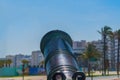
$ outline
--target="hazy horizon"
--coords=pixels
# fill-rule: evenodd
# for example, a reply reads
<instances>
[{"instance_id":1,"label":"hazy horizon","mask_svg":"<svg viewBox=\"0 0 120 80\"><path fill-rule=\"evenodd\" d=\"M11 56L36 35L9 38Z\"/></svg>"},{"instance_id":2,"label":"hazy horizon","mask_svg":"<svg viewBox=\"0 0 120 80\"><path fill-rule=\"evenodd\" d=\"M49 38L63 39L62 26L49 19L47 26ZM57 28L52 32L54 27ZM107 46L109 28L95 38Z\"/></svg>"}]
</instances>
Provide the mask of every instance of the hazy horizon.
<instances>
[{"instance_id":1,"label":"hazy horizon","mask_svg":"<svg viewBox=\"0 0 120 80\"><path fill-rule=\"evenodd\" d=\"M89 0L47 0L49 1L41 0L34 0L36 1L30 0L22 0L18 1L14 0L0 0L0 11L1 9L0 16L0 57L3 57L9 54L13 54L14 55L20 53L28 55L31 54L32 51L41 49L39 47L41 38L49 31L58 29L67 32L71 37L74 41L86 40L87 41L97 40L101 38L100 33L96 32L106 25L111 27L114 31L120 28L120 1L118 0L115 1L111 0L93 0L95 1Z\"/></svg>"}]
</instances>

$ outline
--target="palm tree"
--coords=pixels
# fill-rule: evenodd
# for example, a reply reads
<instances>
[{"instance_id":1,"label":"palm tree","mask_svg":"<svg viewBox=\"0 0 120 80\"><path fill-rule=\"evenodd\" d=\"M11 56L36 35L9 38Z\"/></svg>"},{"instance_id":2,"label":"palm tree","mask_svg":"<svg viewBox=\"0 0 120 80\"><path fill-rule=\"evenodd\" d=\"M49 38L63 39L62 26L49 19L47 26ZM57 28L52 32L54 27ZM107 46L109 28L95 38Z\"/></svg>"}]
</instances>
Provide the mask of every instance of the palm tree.
<instances>
[{"instance_id":1,"label":"palm tree","mask_svg":"<svg viewBox=\"0 0 120 80\"><path fill-rule=\"evenodd\" d=\"M22 70L23 74L22 72L23 76L22 74L23 80L24 80L24 76L25 68L24 68L26 64L28 66L29 61L25 59L24 59L21 61L23 65L22 66Z\"/></svg>"},{"instance_id":2,"label":"palm tree","mask_svg":"<svg viewBox=\"0 0 120 80\"><path fill-rule=\"evenodd\" d=\"M88 61L88 76L90 76L90 69L91 65L90 67L90 61L95 61L100 58L100 54L93 44L90 43L89 42L85 52L83 53L82 57L86 60Z\"/></svg>"},{"instance_id":3,"label":"palm tree","mask_svg":"<svg viewBox=\"0 0 120 80\"><path fill-rule=\"evenodd\" d=\"M4 60L3 62L5 65L6 68L7 66L7 60Z\"/></svg>"},{"instance_id":4,"label":"palm tree","mask_svg":"<svg viewBox=\"0 0 120 80\"><path fill-rule=\"evenodd\" d=\"M8 64L9 68L10 66L10 65L12 62L12 60L10 59L5 60L6 63L6 68Z\"/></svg>"},{"instance_id":5,"label":"palm tree","mask_svg":"<svg viewBox=\"0 0 120 80\"><path fill-rule=\"evenodd\" d=\"M0 67L1 69L4 65L4 61L2 60L0 60Z\"/></svg>"},{"instance_id":6,"label":"palm tree","mask_svg":"<svg viewBox=\"0 0 120 80\"><path fill-rule=\"evenodd\" d=\"M117 35L118 43L117 47L118 45L117 52L117 75L119 75L119 66L120 68L119 64L120 66L119 58L120 54L119 56L120 44L120 29L116 31Z\"/></svg>"},{"instance_id":7,"label":"palm tree","mask_svg":"<svg viewBox=\"0 0 120 80\"><path fill-rule=\"evenodd\" d=\"M23 65L27 65L28 67L29 61L25 59L24 59L21 61Z\"/></svg>"},{"instance_id":8,"label":"palm tree","mask_svg":"<svg viewBox=\"0 0 120 80\"><path fill-rule=\"evenodd\" d=\"M102 29L101 27L101 31L97 31L102 35L103 39L103 60L104 68L103 66L104 71L104 75L106 75L106 59L107 61L106 56L107 47L106 43L107 37L111 32L112 29L110 27L106 26L105 25Z\"/></svg>"},{"instance_id":9,"label":"palm tree","mask_svg":"<svg viewBox=\"0 0 120 80\"><path fill-rule=\"evenodd\" d=\"M40 63L41 67L44 67L45 61L43 59Z\"/></svg>"}]
</instances>

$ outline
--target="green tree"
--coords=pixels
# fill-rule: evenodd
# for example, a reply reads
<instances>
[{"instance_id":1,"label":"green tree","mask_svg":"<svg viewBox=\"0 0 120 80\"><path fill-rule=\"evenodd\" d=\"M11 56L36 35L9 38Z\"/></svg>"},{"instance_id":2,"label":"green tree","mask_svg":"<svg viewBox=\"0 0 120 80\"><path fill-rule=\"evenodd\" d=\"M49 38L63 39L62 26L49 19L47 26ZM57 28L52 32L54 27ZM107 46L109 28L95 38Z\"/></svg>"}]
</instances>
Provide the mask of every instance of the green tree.
<instances>
[{"instance_id":1,"label":"green tree","mask_svg":"<svg viewBox=\"0 0 120 80\"><path fill-rule=\"evenodd\" d=\"M22 75L23 79L24 80L24 76L25 72L24 74L25 70L25 65L27 65L28 67L29 61L25 59L24 59L21 61L23 65L22 66L22 70L23 74L22 72L23 76Z\"/></svg>"},{"instance_id":2,"label":"green tree","mask_svg":"<svg viewBox=\"0 0 120 80\"><path fill-rule=\"evenodd\" d=\"M21 61L23 65L27 65L28 67L29 61L25 59L24 59Z\"/></svg>"},{"instance_id":3,"label":"green tree","mask_svg":"<svg viewBox=\"0 0 120 80\"><path fill-rule=\"evenodd\" d=\"M2 60L0 60L0 68L4 67L4 61Z\"/></svg>"},{"instance_id":4,"label":"green tree","mask_svg":"<svg viewBox=\"0 0 120 80\"><path fill-rule=\"evenodd\" d=\"M4 60L3 62L5 65L6 68L7 66L7 60Z\"/></svg>"},{"instance_id":5,"label":"green tree","mask_svg":"<svg viewBox=\"0 0 120 80\"><path fill-rule=\"evenodd\" d=\"M116 35L118 40L118 44L117 47L118 45L117 54L117 75L119 75L119 70L120 64L119 60L120 52L119 54L120 46L120 29L116 31Z\"/></svg>"},{"instance_id":6,"label":"green tree","mask_svg":"<svg viewBox=\"0 0 120 80\"><path fill-rule=\"evenodd\" d=\"M107 40L107 36L110 35L111 31L112 31L111 27L105 26L102 28L101 27L101 31L97 31L102 35L103 39L103 63L104 67L103 65L104 73L105 76L106 74L106 68L107 70L106 64L107 58L106 57L107 45L106 46L107 41L105 40Z\"/></svg>"},{"instance_id":7,"label":"green tree","mask_svg":"<svg viewBox=\"0 0 120 80\"><path fill-rule=\"evenodd\" d=\"M40 63L40 66L43 67L44 67L45 61L43 59Z\"/></svg>"},{"instance_id":8,"label":"green tree","mask_svg":"<svg viewBox=\"0 0 120 80\"><path fill-rule=\"evenodd\" d=\"M97 61L100 57L101 56L99 51L97 50L93 44L89 43L88 44L88 45L85 52L84 52L82 56L84 59L88 61L88 76L90 76L90 69L91 67L90 62L93 61Z\"/></svg>"},{"instance_id":9,"label":"green tree","mask_svg":"<svg viewBox=\"0 0 120 80\"><path fill-rule=\"evenodd\" d=\"M11 59L7 59L6 61L5 59L6 65L7 68L7 64L9 68L11 66L9 65L13 62L12 61Z\"/></svg>"}]
</instances>

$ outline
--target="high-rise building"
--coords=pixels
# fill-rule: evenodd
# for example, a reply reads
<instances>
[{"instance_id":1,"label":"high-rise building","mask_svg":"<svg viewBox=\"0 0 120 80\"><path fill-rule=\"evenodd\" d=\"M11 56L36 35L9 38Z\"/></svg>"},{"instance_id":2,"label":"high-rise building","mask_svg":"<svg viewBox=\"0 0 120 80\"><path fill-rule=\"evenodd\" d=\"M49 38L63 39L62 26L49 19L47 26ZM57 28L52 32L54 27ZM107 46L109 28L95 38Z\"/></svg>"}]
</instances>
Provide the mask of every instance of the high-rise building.
<instances>
[{"instance_id":1,"label":"high-rise building","mask_svg":"<svg viewBox=\"0 0 120 80\"><path fill-rule=\"evenodd\" d=\"M81 58L81 56L84 52L86 48L87 44L88 43L84 40L80 40L82 41L73 41L73 49L74 55L75 55L79 65L79 67L87 66L87 64L83 64L86 62Z\"/></svg>"},{"instance_id":2,"label":"high-rise building","mask_svg":"<svg viewBox=\"0 0 120 80\"><path fill-rule=\"evenodd\" d=\"M115 45L113 41L114 40L111 40L108 36L107 38L107 43L106 41L107 45L106 57L109 61L109 69L111 70L115 70Z\"/></svg>"},{"instance_id":3,"label":"high-rise building","mask_svg":"<svg viewBox=\"0 0 120 80\"><path fill-rule=\"evenodd\" d=\"M115 59L115 63L116 69L117 67L118 61L117 63L118 55L118 42L117 35L114 40L115 40L115 46L114 51ZM120 63L120 48L119 50L119 65Z\"/></svg>"},{"instance_id":4,"label":"high-rise building","mask_svg":"<svg viewBox=\"0 0 120 80\"><path fill-rule=\"evenodd\" d=\"M37 50L39 51L33 51L31 57L32 58L31 61L31 65L34 66L39 66L41 61L44 60L43 56L41 52L42 51Z\"/></svg>"},{"instance_id":5,"label":"high-rise building","mask_svg":"<svg viewBox=\"0 0 120 80\"><path fill-rule=\"evenodd\" d=\"M103 46L102 48L103 44L102 46L102 40L95 40L97 41L93 41L91 42L102 55Z\"/></svg>"},{"instance_id":6,"label":"high-rise building","mask_svg":"<svg viewBox=\"0 0 120 80\"><path fill-rule=\"evenodd\" d=\"M82 41L73 41L73 47L74 53L81 54L85 51L87 44L88 43L84 40L80 40Z\"/></svg>"},{"instance_id":7,"label":"high-rise building","mask_svg":"<svg viewBox=\"0 0 120 80\"><path fill-rule=\"evenodd\" d=\"M16 55L15 54L15 59L16 63L15 61L15 66L18 67L22 65L22 61L24 57L24 55L20 54Z\"/></svg>"},{"instance_id":8,"label":"high-rise building","mask_svg":"<svg viewBox=\"0 0 120 80\"><path fill-rule=\"evenodd\" d=\"M98 52L99 50L99 54L103 55L103 45L102 40L97 40L95 41L91 41L91 42L95 47L97 50ZM102 57L98 60L96 60L98 61L94 63L100 66L97 67L97 69L102 69L103 67L103 65L101 65L103 62L103 57Z\"/></svg>"},{"instance_id":9,"label":"high-rise building","mask_svg":"<svg viewBox=\"0 0 120 80\"><path fill-rule=\"evenodd\" d=\"M117 51L118 47L117 43L118 45L118 41L116 37L116 35L112 40L108 35L106 38L106 59L108 60L109 64L109 69L111 70L115 70L116 69L117 59ZM103 41L103 37L102 40L102 44L104 47ZM103 50L102 51L103 53Z\"/></svg>"}]
</instances>

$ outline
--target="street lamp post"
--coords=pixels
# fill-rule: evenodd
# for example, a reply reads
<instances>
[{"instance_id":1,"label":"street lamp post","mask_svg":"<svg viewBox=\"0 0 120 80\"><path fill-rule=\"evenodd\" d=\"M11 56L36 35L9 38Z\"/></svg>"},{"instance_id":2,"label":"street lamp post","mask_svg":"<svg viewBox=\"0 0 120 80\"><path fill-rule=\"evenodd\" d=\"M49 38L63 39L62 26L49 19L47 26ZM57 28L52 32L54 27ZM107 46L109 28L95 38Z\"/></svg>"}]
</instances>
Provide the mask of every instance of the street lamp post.
<instances>
[{"instance_id":1,"label":"street lamp post","mask_svg":"<svg viewBox=\"0 0 120 80\"><path fill-rule=\"evenodd\" d=\"M23 80L24 80L24 63L22 66L22 76Z\"/></svg>"},{"instance_id":2,"label":"street lamp post","mask_svg":"<svg viewBox=\"0 0 120 80\"><path fill-rule=\"evenodd\" d=\"M93 68L92 61L90 64L91 68L90 66L91 70L91 80L93 80Z\"/></svg>"}]
</instances>

